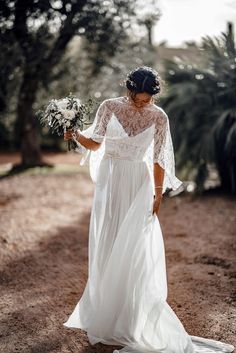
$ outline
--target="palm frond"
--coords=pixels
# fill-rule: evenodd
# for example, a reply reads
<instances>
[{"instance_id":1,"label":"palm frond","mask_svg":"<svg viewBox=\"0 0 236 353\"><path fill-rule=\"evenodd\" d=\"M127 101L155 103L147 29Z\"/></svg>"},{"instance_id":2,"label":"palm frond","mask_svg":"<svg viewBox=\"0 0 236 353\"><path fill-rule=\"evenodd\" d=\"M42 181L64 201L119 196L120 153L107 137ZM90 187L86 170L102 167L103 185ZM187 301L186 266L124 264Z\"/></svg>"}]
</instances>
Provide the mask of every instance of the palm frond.
<instances>
[{"instance_id":1,"label":"palm frond","mask_svg":"<svg viewBox=\"0 0 236 353\"><path fill-rule=\"evenodd\" d=\"M186 165L190 168L196 167L196 180L201 184L207 177L207 163L214 162L218 170L222 180L222 186L226 189L235 190L236 180L231 179L233 174L236 179L236 172L232 173L236 168L236 89L236 51L232 25L228 23L228 30L219 37L204 36L201 47L204 50L207 57L207 61L204 68L198 67L179 60L177 62L169 60L165 62L165 80L169 86L167 94L162 101L164 106L171 118L172 133L176 149L177 163L177 167L186 169ZM202 189L202 184L198 187Z\"/></svg>"}]
</instances>

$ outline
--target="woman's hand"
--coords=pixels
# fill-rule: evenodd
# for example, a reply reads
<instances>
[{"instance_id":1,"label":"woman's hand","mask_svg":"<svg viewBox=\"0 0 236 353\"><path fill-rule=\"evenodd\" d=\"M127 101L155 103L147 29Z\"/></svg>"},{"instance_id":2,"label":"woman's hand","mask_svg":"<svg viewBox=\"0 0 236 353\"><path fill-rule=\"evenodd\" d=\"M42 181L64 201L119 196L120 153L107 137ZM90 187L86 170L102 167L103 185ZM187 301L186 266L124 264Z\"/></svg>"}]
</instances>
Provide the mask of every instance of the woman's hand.
<instances>
[{"instance_id":1,"label":"woman's hand","mask_svg":"<svg viewBox=\"0 0 236 353\"><path fill-rule=\"evenodd\" d=\"M162 195L160 193L157 197L156 195L153 203L153 212L152 210L153 216L155 212L158 217L158 215L162 199Z\"/></svg>"},{"instance_id":2,"label":"woman's hand","mask_svg":"<svg viewBox=\"0 0 236 353\"><path fill-rule=\"evenodd\" d=\"M78 132L76 132L78 131L74 132L71 130L67 130L64 134L64 140L67 140L65 141L69 140L73 139L72 133L73 134L75 134L77 140Z\"/></svg>"}]
</instances>

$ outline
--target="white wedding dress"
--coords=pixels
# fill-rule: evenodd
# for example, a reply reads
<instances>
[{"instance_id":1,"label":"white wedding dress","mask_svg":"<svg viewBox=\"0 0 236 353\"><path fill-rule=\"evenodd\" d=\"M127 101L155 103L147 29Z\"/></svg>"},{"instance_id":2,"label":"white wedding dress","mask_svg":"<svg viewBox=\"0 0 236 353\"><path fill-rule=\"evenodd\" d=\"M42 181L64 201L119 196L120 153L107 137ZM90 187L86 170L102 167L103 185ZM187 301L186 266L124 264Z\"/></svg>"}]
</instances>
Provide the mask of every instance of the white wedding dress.
<instances>
[{"instance_id":1,"label":"white wedding dress","mask_svg":"<svg viewBox=\"0 0 236 353\"><path fill-rule=\"evenodd\" d=\"M99 342L106 344L124 346L121 350L112 352L133 353L156 353L231 352L235 349L232 345L206 338L189 335L176 315L167 302L167 284L165 254L162 233L157 215L152 213L154 193L153 163L157 162L165 171L163 193L168 188L175 190L183 183L175 176L175 161L168 117L160 107L150 104L139 110L124 96L105 100L100 105L92 125L81 133L102 144L96 151L88 150L78 143L78 152L82 153L81 165L88 164L90 168L90 174L95 186L94 196L90 219L89 236L89 264L88 279L82 296L67 321L62 325L72 328L79 328L86 331L89 341L92 345Z\"/></svg>"}]
</instances>

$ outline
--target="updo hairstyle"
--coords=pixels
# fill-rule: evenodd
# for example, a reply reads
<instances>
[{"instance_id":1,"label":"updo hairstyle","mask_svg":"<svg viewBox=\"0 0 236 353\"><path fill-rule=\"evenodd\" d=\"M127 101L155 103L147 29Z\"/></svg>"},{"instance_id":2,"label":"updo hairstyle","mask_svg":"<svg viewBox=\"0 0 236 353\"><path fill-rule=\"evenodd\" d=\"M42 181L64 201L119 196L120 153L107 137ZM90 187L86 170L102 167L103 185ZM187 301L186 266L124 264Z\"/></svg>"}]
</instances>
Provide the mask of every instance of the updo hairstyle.
<instances>
[{"instance_id":1,"label":"updo hairstyle","mask_svg":"<svg viewBox=\"0 0 236 353\"><path fill-rule=\"evenodd\" d=\"M131 91L133 97L136 93L141 93L145 92L151 95L155 95L159 93L161 91L160 78L158 72L150 67L145 66L141 66L136 68L128 73L126 77L125 84L128 90Z\"/></svg>"}]
</instances>

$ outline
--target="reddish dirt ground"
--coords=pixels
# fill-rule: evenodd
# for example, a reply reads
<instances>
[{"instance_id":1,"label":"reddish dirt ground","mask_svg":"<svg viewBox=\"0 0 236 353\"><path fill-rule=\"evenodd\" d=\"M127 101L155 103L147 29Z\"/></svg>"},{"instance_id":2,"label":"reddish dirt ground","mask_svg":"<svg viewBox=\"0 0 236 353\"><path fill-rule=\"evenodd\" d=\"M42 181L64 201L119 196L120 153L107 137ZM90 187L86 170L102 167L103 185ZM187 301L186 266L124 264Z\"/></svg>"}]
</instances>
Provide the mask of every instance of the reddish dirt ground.
<instances>
[{"instance_id":1,"label":"reddish dirt ground","mask_svg":"<svg viewBox=\"0 0 236 353\"><path fill-rule=\"evenodd\" d=\"M1 226L0 241L1 245L0 256L0 287L1 295L0 351L4 353L46 353L50 352L65 353L110 353L117 347L98 344L90 346L85 332L78 329L68 329L61 324L66 320L81 296L87 280L88 246L88 230L94 187L89 177L87 166L74 172L62 172L56 175L47 173L30 175L26 174L16 175L0 180L0 221ZM209 193L199 197L193 197L189 195L181 195L170 198L163 197L159 218L165 243L168 284L168 302L179 317L189 334L220 340L236 345L236 243L235 239L236 225L236 200L232 197ZM45 160L56 163L67 163L78 165L79 159L77 154L63 153L65 154L46 154ZM16 154L0 155L0 166L3 170L7 163L18 162L20 157Z\"/></svg>"}]
</instances>

